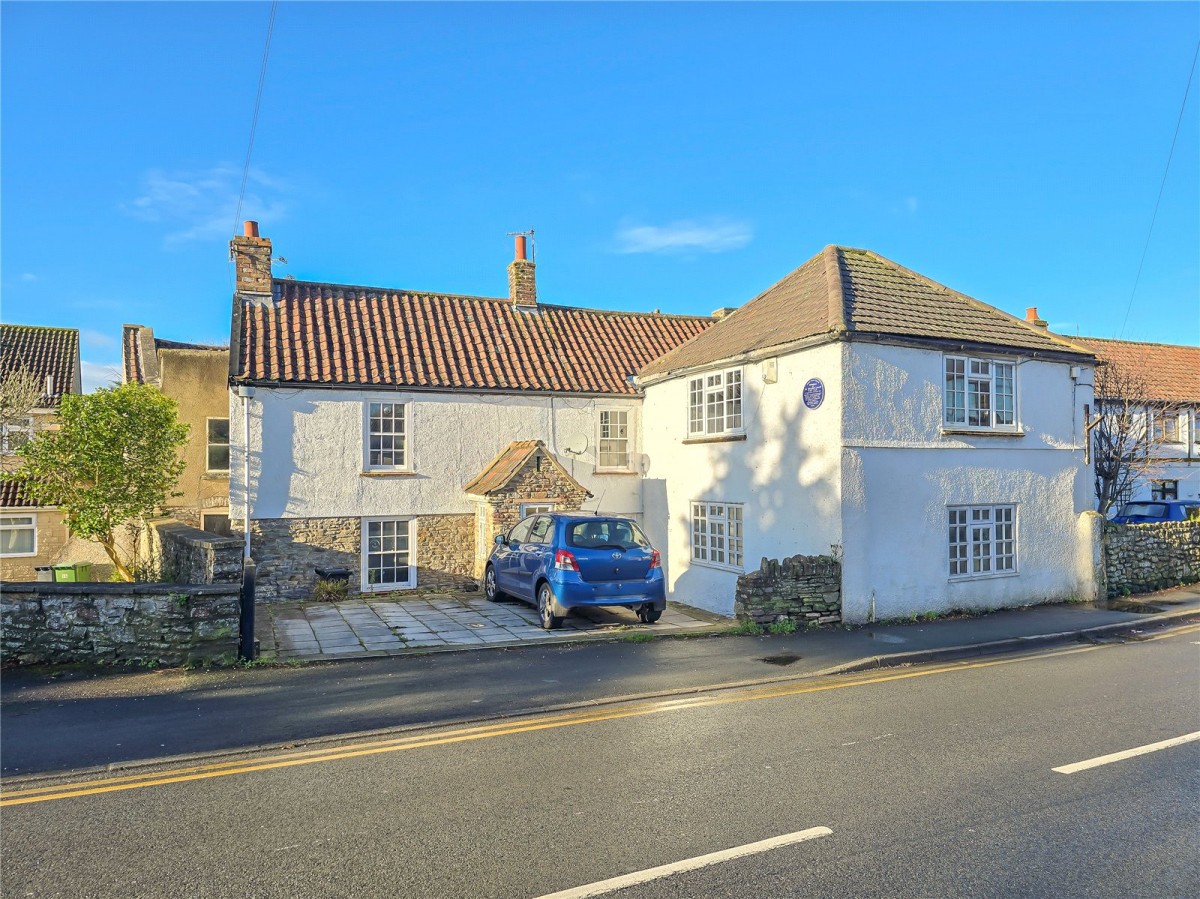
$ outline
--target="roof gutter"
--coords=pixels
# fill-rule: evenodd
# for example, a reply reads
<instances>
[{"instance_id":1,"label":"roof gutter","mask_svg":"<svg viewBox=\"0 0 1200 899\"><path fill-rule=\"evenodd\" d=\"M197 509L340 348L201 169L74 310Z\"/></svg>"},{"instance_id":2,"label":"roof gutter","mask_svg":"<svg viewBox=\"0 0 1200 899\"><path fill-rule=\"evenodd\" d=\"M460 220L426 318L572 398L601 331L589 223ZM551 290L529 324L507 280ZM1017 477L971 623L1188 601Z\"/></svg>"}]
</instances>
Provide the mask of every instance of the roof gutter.
<instances>
[{"instance_id":1,"label":"roof gutter","mask_svg":"<svg viewBox=\"0 0 1200 899\"><path fill-rule=\"evenodd\" d=\"M641 394L631 388L630 392L573 391L511 388L489 388L470 386L439 386L391 384L334 383L243 378L231 376L231 385L260 387L266 389L308 389L402 392L448 394L475 393L503 396L531 396L612 399L641 399Z\"/></svg>"}]
</instances>

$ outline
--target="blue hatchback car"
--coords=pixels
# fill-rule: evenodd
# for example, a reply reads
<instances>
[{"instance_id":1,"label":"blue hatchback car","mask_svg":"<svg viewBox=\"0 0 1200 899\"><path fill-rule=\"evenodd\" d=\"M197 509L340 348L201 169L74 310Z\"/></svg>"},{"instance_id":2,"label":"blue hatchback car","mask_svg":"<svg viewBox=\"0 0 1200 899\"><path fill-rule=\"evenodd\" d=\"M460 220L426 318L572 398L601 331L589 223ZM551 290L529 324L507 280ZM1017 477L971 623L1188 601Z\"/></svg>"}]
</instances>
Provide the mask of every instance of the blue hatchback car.
<instances>
[{"instance_id":1,"label":"blue hatchback car","mask_svg":"<svg viewBox=\"0 0 1200 899\"><path fill-rule=\"evenodd\" d=\"M1117 524L1134 524L1192 520L1200 519L1200 501L1189 501L1153 500L1126 503L1111 520Z\"/></svg>"},{"instance_id":2,"label":"blue hatchback car","mask_svg":"<svg viewBox=\"0 0 1200 899\"><path fill-rule=\"evenodd\" d=\"M617 606L635 609L641 621L651 623L658 621L665 607L665 586L660 556L634 521L624 518L582 513L542 513L522 520L506 534L498 535L485 569L485 594L493 602L507 595L537 605L543 629L556 629L571 609L586 606Z\"/></svg>"}]
</instances>

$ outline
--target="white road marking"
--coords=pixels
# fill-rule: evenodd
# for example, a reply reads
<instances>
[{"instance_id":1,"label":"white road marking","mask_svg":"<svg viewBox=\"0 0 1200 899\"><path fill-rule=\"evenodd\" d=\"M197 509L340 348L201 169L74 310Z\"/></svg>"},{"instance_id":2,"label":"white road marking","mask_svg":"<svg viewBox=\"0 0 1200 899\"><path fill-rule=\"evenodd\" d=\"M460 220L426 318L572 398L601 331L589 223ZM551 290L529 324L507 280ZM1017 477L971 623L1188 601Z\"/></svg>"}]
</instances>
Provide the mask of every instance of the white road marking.
<instances>
[{"instance_id":1,"label":"white road marking","mask_svg":"<svg viewBox=\"0 0 1200 899\"><path fill-rule=\"evenodd\" d=\"M1194 741L1200 740L1200 731L1147 745L1054 768L1052 770L1057 773L1070 774L1164 749Z\"/></svg>"},{"instance_id":2,"label":"white road marking","mask_svg":"<svg viewBox=\"0 0 1200 899\"><path fill-rule=\"evenodd\" d=\"M822 826L776 837L632 873L542 896L538 899L580 899L597 896L687 871L695 870L712 865L831 835L832 831L827 827Z\"/></svg>"}]
</instances>

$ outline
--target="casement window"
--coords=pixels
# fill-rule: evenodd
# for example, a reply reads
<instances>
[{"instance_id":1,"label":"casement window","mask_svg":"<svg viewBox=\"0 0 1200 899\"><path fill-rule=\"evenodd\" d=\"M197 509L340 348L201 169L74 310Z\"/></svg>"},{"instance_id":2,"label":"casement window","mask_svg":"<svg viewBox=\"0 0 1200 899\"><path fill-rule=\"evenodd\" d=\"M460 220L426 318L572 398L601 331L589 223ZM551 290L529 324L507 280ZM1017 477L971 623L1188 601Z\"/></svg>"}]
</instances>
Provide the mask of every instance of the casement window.
<instances>
[{"instance_id":1,"label":"casement window","mask_svg":"<svg viewBox=\"0 0 1200 899\"><path fill-rule=\"evenodd\" d=\"M524 519L542 513L546 513L553 512L556 507L556 503L546 502L531 502L529 503L521 503L519 507L519 518Z\"/></svg>"},{"instance_id":2,"label":"casement window","mask_svg":"<svg viewBox=\"0 0 1200 899\"><path fill-rule=\"evenodd\" d=\"M225 473L229 471L230 458L229 439L229 420L225 418L207 418L207 471Z\"/></svg>"},{"instance_id":3,"label":"casement window","mask_svg":"<svg viewBox=\"0 0 1200 899\"><path fill-rule=\"evenodd\" d=\"M37 514L24 514L22 515L0 515L0 556L7 557L36 556L37 552Z\"/></svg>"},{"instance_id":4,"label":"casement window","mask_svg":"<svg viewBox=\"0 0 1200 899\"><path fill-rule=\"evenodd\" d=\"M1015 363L961 356L946 356L944 360L945 372L943 424L951 428L1015 431Z\"/></svg>"},{"instance_id":5,"label":"casement window","mask_svg":"<svg viewBox=\"0 0 1200 899\"><path fill-rule=\"evenodd\" d=\"M31 439L34 433L32 417L27 416L22 419L13 422L0 424L0 454L5 455L14 454L21 445Z\"/></svg>"},{"instance_id":6,"label":"casement window","mask_svg":"<svg viewBox=\"0 0 1200 899\"><path fill-rule=\"evenodd\" d=\"M743 567L743 504L738 504L695 501L692 505L691 540L691 557L694 562L741 571Z\"/></svg>"},{"instance_id":7,"label":"casement window","mask_svg":"<svg viewBox=\"0 0 1200 899\"><path fill-rule=\"evenodd\" d=\"M597 470L624 471L630 470L631 460L631 446L630 409L600 409L598 413L598 433Z\"/></svg>"},{"instance_id":8,"label":"casement window","mask_svg":"<svg viewBox=\"0 0 1200 899\"><path fill-rule=\"evenodd\" d=\"M1016 573L1015 507L1010 505L955 507L948 509L948 570L950 578L983 577Z\"/></svg>"},{"instance_id":9,"label":"casement window","mask_svg":"<svg viewBox=\"0 0 1200 899\"><path fill-rule=\"evenodd\" d=\"M1151 416L1151 435L1153 441L1163 443L1177 443L1181 442L1179 426L1179 415L1177 410L1167 409L1153 412Z\"/></svg>"},{"instance_id":10,"label":"casement window","mask_svg":"<svg viewBox=\"0 0 1200 899\"><path fill-rule=\"evenodd\" d=\"M1178 480L1154 480L1151 484L1151 499L1159 501L1178 500Z\"/></svg>"},{"instance_id":11,"label":"casement window","mask_svg":"<svg viewBox=\"0 0 1200 899\"><path fill-rule=\"evenodd\" d=\"M361 582L364 590L381 590L408 588L416 586L415 547L415 521L409 518L379 518L363 520L362 575Z\"/></svg>"},{"instance_id":12,"label":"casement window","mask_svg":"<svg viewBox=\"0 0 1200 899\"><path fill-rule=\"evenodd\" d=\"M742 433L743 429L742 384L742 369L735 368L690 379L688 383L689 408L688 413L688 436L695 437Z\"/></svg>"},{"instance_id":13,"label":"casement window","mask_svg":"<svg viewBox=\"0 0 1200 899\"><path fill-rule=\"evenodd\" d=\"M203 512L201 515L201 529L207 532L223 536L232 536L231 526L228 511L217 513Z\"/></svg>"},{"instance_id":14,"label":"casement window","mask_svg":"<svg viewBox=\"0 0 1200 899\"><path fill-rule=\"evenodd\" d=\"M411 469L410 434L410 404L398 402L368 402L366 406L367 432L367 451L366 465L369 470L407 470Z\"/></svg>"}]
</instances>

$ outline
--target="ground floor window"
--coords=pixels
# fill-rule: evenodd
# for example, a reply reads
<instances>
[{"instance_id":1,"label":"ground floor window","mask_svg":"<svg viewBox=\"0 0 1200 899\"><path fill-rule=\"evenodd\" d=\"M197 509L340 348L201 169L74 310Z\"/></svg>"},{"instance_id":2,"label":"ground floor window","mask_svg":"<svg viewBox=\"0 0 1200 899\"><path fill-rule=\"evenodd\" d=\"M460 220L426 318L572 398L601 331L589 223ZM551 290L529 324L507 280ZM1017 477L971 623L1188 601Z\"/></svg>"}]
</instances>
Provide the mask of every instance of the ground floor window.
<instances>
[{"instance_id":1,"label":"ground floor window","mask_svg":"<svg viewBox=\"0 0 1200 899\"><path fill-rule=\"evenodd\" d=\"M201 529L207 532L223 536L231 536L232 534L230 521L228 511L218 513L214 512L203 512L201 515Z\"/></svg>"},{"instance_id":2,"label":"ground floor window","mask_svg":"<svg viewBox=\"0 0 1200 899\"><path fill-rule=\"evenodd\" d=\"M32 514L22 515L0 515L0 557L34 556L37 552L36 515Z\"/></svg>"},{"instance_id":3,"label":"ground floor window","mask_svg":"<svg viewBox=\"0 0 1200 899\"><path fill-rule=\"evenodd\" d=\"M415 521L409 518L380 518L363 520L363 572L362 583L372 590L413 587L416 581L413 549L415 541Z\"/></svg>"},{"instance_id":4,"label":"ground floor window","mask_svg":"<svg viewBox=\"0 0 1200 899\"><path fill-rule=\"evenodd\" d=\"M958 507L948 509L948 557L950 577L971 577L1013 573L1015 569L1016 550L1015 507L1010 505Z\"/></svg>"},{"instance_id":5,"label":"ground floor window","mask_svg":"<svg viewBox=\"0 0 1200 899\"><path fill-rule=\"evenodd\" d=\"M534 515L553 512L556 508L556 504L552 502L532 502L520 504L519 513L520 520Z\"/></svg>"},{"instance_id":6,"label":"ground floor window","mask_svg":"<svg viewBox=\"0 0 1200 899\"><path fill-rule=\"evenodd\" d=\"M1154 480L1151 485L1151 499L1161 501L1178 499L1178 480Z\"/></svg>"},{"instance_id":7,"label":"ground floor window","mask_svg":"<svg viewBox=\"0 0 1200 899\"><path fill-rule=\"evenodd\" d=\"M740 570L743 566L743 504L694 501L692 507L691 540L692 560L699 563Z\"/></svg>"}]
</instances>

